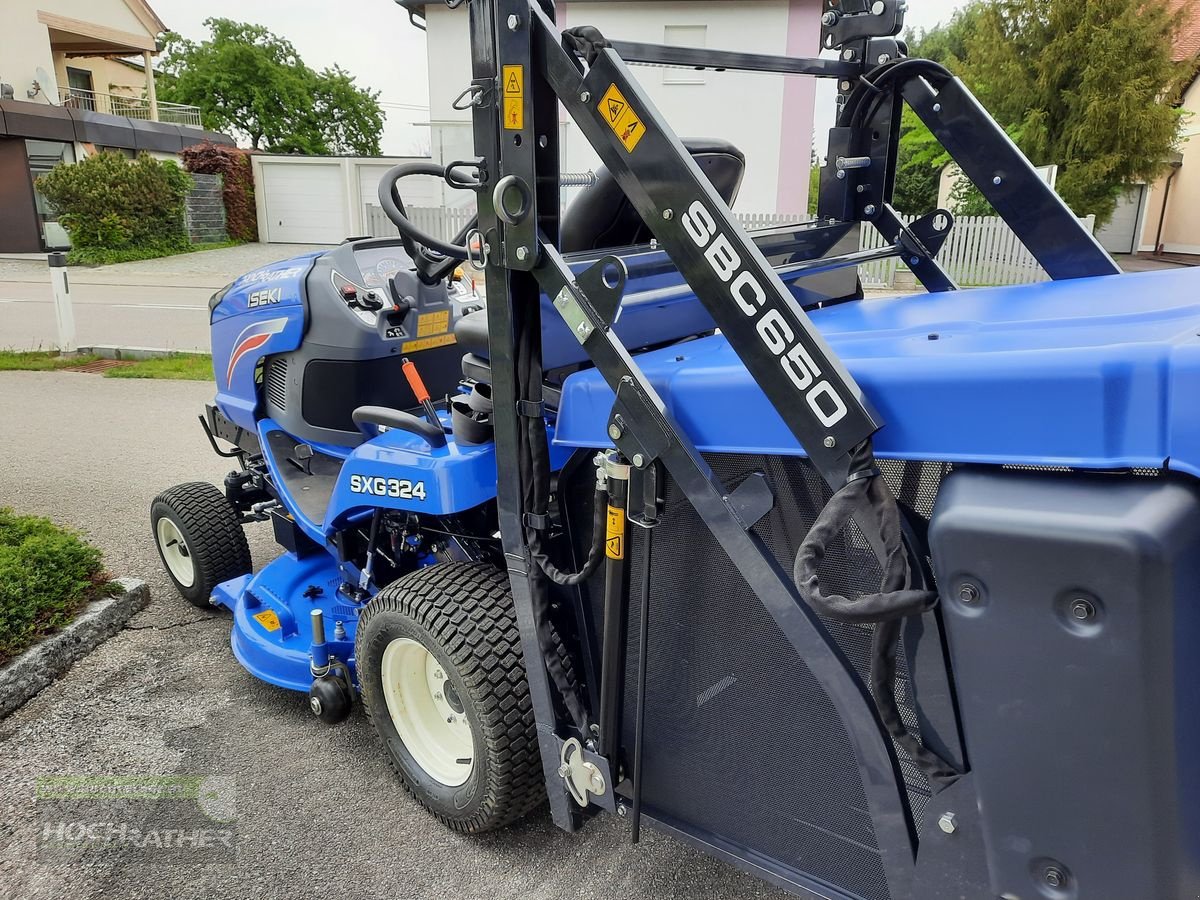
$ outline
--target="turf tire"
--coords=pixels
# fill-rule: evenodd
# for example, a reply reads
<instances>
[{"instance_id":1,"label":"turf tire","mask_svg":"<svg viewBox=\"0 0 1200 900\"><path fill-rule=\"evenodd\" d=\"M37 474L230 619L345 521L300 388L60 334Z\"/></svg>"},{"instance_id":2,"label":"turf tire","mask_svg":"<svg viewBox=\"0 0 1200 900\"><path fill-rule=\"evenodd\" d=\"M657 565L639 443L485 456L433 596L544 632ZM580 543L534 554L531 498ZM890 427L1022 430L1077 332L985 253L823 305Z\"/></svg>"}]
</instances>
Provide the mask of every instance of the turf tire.
<instances>
[{"instance_id":1,"label":"turf tire","mask_svg":"<svg viewBox=\"0 0 1200 900\"><path fill-rule=\"evenodd\" d=\"M220 490L208 482L192 482L174 486L160 493L150 505L151 530L165 570L182 596L197 607L211 609L211 593L219 583L252 572L252 562L244 530L233 508ZM181 534L188 553L193 562L194 577L190 585L183 584L172 572L159 539L159 519L169 518Z\"/></svg>"}]
</instances>

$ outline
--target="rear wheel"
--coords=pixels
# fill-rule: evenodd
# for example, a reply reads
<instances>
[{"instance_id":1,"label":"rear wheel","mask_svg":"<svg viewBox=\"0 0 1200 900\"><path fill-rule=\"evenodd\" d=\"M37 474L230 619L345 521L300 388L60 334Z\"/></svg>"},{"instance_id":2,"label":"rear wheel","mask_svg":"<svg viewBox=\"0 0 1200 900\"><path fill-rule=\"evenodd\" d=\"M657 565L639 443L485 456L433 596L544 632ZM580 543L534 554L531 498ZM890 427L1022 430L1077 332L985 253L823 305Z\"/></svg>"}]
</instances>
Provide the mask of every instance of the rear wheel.
<instances>
[{"instance_id":1,"label":"rear wheel","mask_svg":"<svg viewBox=\"0 0 1200 900\"><path fill-rule=\"evenodd\" d=\"M210 608L212 591L220 583L250 572L252 568L249 550L243 529L234 510L220 490L207 482L193 482L175 486L159 494L151 504L151 527L159 553L169 576L183 597L198 607Z\"/></svg>"},{"instance_id":2,"label":"rear wheel","mask_svg":"<svg viewBox=\"0 0 1200 900\"><path fill-rule=\"evenodd\" d=\"M512 823L545 799L544 781L518 630L507 575L490 564L449 562L420 569L380 591L364 612L357 629L356 660L362 702L406 790L450 828L464 832L481 832Z\"/></svg>"}]
</instances>

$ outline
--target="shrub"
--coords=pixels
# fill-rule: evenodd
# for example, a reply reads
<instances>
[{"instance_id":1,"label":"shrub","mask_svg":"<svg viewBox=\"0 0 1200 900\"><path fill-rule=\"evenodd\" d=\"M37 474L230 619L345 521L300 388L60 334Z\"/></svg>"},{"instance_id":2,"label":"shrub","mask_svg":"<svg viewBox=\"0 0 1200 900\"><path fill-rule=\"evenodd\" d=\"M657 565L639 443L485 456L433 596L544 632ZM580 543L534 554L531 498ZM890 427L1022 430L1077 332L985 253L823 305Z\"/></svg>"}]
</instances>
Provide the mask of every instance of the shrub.
<instances>
[{"instance_id":1,"label":"shrub","mask_svg":"<svg viewBox=\"0 0 1200 900\"><path fill-rule=\"evenodd\" d=\"M10 509L0 507L0 665L19 653L39 638L69 623L88 600L108 591L100 552L72 532L61 528L44 518L17 515Z\"/></svg>"},{"instance_id":2,"label":"shrub","mask_svg":"<svg viewBox=\"0 0 1200 900\"><path fill-rule=\"evenodd\" d=\"M184 168L189 172L199 174L219 174L223 176L223 200L226 212L227 232L231 239L239 241L257 241L258 237L253 174L249 153L236 147L206 142L186 148L181 152Z\"/></svg>"},{"instance_id":3,"label":"shrub","mask_svg":"<svg viewBox=\"0 0 1200 900\"><path fill-rule=\"evenodd\" d=\"M114 250L135 249L169 251L186 249L188 244L185 225L185 198L191 187L191 177L172 161L158 161L144 152L131 162L118 153L102 152L88 157L76 164L61 164L37 180L37 188L60 215L60 221L69 233L74 247Z\"/></svg>"}]
</instances>

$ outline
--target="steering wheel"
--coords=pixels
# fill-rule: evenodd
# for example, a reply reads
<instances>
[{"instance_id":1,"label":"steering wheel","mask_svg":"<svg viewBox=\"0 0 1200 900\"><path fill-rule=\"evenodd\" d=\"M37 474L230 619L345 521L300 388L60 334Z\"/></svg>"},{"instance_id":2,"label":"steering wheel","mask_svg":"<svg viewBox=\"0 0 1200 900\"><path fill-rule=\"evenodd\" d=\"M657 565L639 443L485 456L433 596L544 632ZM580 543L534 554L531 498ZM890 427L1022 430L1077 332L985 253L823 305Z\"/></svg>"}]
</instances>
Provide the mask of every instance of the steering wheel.
<instances>
[{"instance_id":1,"label":"steering wheel","mask_svg":"<svg viewBox=\"0 0 1200 900\"><path fill-rule=\"evenodd\" d=\"M415 226L409 218L396 184L400 179L416 175L440 177L453 187L461 189L473 189L479 186L478 180L459 177L453 170L469 164L458 161L447 166L429 162L416 162L397 165L388 170L381 179L378 192L381 207L400 232L402 245L413 260L421 280L428 284L434 284L446 277L458 264L467 260L471 252L465 243L467 236L478 228L478 215L474 217L448 242L424 232Z\"/></svg>"}]
</instances>

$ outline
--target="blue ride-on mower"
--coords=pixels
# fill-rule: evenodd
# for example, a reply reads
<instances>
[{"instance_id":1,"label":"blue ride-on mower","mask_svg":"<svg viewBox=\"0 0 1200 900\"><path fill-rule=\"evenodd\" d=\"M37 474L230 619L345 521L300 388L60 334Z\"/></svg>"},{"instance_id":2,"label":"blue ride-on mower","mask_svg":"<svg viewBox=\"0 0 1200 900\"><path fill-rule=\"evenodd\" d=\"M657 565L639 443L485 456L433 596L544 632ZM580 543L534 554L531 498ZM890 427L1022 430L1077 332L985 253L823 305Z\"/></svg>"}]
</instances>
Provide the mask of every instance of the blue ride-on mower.
<instances>
[{"instance_id":1,"label":"blue ride-on mower","mask_svg":"<svg viewBox=\"0 0 1200 900\"><path fill-rule=\"evenodd\" d=\"M804 59L614 41L586 25L559 31L550 0L453 0L472 35L472 80L459 99L472 113L475 156L457 162L401 164L383 178L379 199L400 236L357 240L248 273L211 299L216 398L200 418L215 451L237 463L222 488L195 482L167 489L152 504L152 529L170 577L190 602L231 610L233 655L254 677L307 695L314 714L333 724L361 701L404 788L449 828L475 833L507 824L547 801L555 824L572 832L603 811L624 817L634 841L650 825L803 897L873 900L1183 900L1200 894L1200 272L1184 269L1125 276L960 82L938 64L905 56L902 0L823 0L822 58ZM746 169L744 153L719 139L680 140L631 74L629 63L833 78L839 101L815 220L746 233L730 212ZM909 105L1050 276L1037 285L960 290L937 259L955 220L943 209L909 221L890 205L902 105ZM404 178L431 175L475 196L479 216L454 238L424 233L402 203ZM559 110L567 112L603 162L596 181L560 213ZM919 295L863 300L857 265L897 256L928 289ZM254 574L243 527L269 521L281 553ZM486 301L462 286L470 268L483 272ZM885 246L860 251L859 228L877 228ZM426 3L400 0L420 26Z\"/></svg>"}]
</instances>

